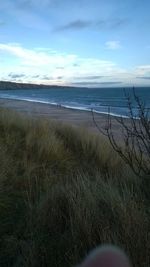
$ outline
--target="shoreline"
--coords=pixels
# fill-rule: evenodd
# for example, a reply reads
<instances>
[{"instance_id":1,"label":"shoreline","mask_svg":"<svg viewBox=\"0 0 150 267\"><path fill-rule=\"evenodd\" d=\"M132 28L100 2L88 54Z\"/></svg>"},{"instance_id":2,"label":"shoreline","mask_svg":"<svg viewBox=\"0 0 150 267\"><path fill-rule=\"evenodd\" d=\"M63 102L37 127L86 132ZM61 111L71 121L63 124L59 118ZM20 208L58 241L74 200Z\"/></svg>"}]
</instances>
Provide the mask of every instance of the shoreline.
<instances>
[{"instance_id":1,"label":"shoreline","mask_svg":"<svg viewBox=\"0 0 150 267\"><path fill-rule=\"evenodd\" d=\"M68 104L69 105L61 104L59 103L46 101L38 100L23 98L11 98L7 97L5 98L1 97L0 99L5 100L20 101L24 101L33 103L37 103L41 104L50 105L57 107L60 107L73 110L89 112L91 113L93 110L94 114L106 115L107 117L108 113L111 117L119 117L117 118L121 117L125 119L129 119L130 118L126 115L123 115L111 112L101 111L96 110L93 108L90 109L85 107L79 106L81 107L77 106L72 106ZM107 106L103 105L101 107L103 108Z\"/></svg>"},{"instance_id":2,"label":"shoreline","mask_svg":"<svg viewBox=\"0 0 150 267\"><path fill-rule=\"evenodd\" d=\"M81 110L70 108L65 107L58 105L52 105L54 104L36 102L17 99L12 99L0 98L0 107L2 108L6 108L11 109L20 113L30 116L49 119L53 120L74 126L81 127L93 132L99 133L99 132L93 120L92 112L87 110ZM94 112L94 116L96 121L101 128L105 128L107 119L107 114L97 113ZM121 135L120 134L121 127L117 122L115 118L115 116L111 115L114 132L116 132L117 136Z\"/></svg>"}]
</instances>

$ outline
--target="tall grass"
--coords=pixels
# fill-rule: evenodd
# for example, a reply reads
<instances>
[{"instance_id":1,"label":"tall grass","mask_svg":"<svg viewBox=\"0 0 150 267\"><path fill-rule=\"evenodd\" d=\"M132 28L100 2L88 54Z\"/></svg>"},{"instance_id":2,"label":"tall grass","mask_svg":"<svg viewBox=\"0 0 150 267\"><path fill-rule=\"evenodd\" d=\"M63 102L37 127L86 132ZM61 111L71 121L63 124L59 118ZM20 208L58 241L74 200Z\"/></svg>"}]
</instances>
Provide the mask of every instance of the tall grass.
<instances>
[{"instance_id":1,"label":"tall grass","mask_svg":"<svg viewBox=\"0 0 150 267\"><path fill-rule=\"evenodd\" d=\"M150 264L150 211L147 196L143 188L144 180L135 176L129 168L120 159L103 138L81 129L77 129L70 126L57 124L48 120L33 119L5 110L0 110L0 266L30 267L53 266L70 267L80 262L90 249L102 243L109 243L118 245L125 250L133 262L133 266L146 267Z\"/></svg>"}]
</instances>

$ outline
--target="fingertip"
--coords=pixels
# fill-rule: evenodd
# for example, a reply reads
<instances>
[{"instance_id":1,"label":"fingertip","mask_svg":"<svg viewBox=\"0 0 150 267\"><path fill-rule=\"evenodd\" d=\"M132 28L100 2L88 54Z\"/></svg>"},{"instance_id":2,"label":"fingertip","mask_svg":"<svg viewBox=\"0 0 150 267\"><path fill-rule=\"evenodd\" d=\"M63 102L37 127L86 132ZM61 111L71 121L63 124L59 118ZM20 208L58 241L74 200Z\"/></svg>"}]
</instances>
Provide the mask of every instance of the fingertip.
<instances>
[{"instance_id":1,"label":"fingertip","mask_svg":"<svg viewBox=\"0 0 150 267\"><path fill-rule=\"evenodd\" d=\"M131 267L129 260L125 253L119 248L115 247L111 245L107 245L105 246L101 246L93 250L87 257L80 266L83 267Z\"/></svg>"}]
</instances>

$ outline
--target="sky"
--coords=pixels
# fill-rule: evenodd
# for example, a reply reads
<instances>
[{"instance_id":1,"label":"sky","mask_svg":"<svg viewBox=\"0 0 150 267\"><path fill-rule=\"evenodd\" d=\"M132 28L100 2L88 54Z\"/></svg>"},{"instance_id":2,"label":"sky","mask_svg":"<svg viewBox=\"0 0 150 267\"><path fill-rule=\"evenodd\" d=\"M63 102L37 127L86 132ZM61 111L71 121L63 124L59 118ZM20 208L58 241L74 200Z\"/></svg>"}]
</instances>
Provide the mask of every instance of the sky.
<instances>
[{"instance_id":1,"label":"sky","mask_svg":"<svg viewBox=\"0 0 150 267\"><path fill-rule=\"evenodd\" d=\"M1 0L0 7L0 80L26 83L49 84L90 87L135 86L150 86L150 0L37 0Z\"/></svg>"}]
</instances>

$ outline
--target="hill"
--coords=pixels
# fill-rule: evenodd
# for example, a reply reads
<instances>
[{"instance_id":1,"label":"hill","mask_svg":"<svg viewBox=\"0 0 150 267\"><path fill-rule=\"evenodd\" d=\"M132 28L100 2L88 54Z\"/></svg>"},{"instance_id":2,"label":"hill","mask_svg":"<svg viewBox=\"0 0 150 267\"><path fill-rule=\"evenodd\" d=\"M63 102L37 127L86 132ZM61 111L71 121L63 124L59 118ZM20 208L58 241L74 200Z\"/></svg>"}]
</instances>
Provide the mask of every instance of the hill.
<instances>
[{"instance_id":1,"label":"hill","mask_svg":"<svg viewBox=\"0 0 150 267\"><path fill-rule=\"evenodd\" d=\"M22 83L10 82L4 81L0 81L0 90L10 90L25 89L49 89L56 88L54 89L60 88L62 89L67 87L68 88L73 88L75 87L65 86L49 85L38 84Z\"/></svg>"}]
</instances>

